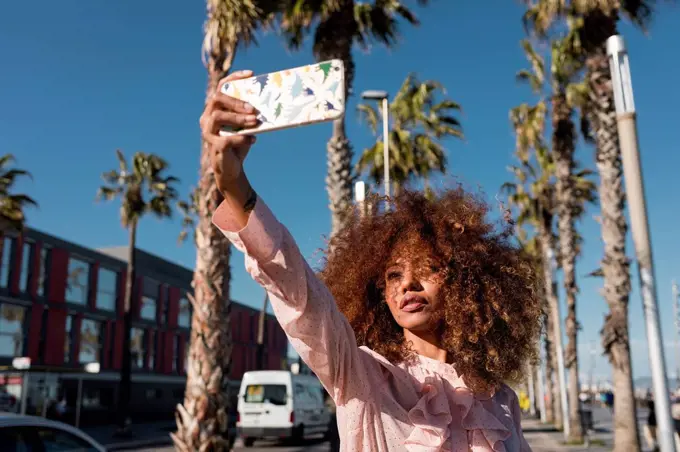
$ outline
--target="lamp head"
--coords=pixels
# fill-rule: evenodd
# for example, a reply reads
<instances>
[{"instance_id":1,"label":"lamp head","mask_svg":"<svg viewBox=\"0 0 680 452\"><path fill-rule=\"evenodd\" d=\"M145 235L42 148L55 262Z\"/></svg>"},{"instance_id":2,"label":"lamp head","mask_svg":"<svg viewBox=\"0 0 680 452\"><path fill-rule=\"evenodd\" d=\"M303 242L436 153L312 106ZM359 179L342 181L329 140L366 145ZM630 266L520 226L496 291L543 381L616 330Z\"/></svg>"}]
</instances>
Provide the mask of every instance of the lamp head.
<instances>
[{"instance_id":1,"label":"lamp head","mask_svg":"<svg viewBox=\"0 0 680 452\"><path fill-rule=\"evenodd\" d=\"M632 84L628 55L623 37L619 35L614 35L607 39L606 44L608 58L609 60L616 111L618 115L635 112Z\"/></svg>"},{"instance_id":2,"label":"lamp head","mask_svg":"<svg viewBox=\"0 0 680 452\"><path fill-rule=\"evenodd\" d=\"M361 95L363 99L372 100L380 100L387 99L389 94L385 91L377 90L367 90L361 93L363 94Z\"/></svg>"}]
</instances>

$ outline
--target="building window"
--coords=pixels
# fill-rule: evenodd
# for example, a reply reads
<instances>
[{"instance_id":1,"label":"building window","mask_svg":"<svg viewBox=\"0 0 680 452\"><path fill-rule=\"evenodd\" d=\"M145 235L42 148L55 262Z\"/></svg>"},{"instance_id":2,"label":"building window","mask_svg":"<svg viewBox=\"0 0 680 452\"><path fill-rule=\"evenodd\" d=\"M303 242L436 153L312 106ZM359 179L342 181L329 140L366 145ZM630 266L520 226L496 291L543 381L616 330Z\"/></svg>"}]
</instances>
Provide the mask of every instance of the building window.
<instances>
[{"instance_id":1,"label":"building window","mask_svg":"<svg viewBox=\"0 0 680 452\"><path fill-rule=\"evenodd\" d=\"M89 263L74 257L70 257L68 265L67 284L67 301L73 303L83 305L87 305L87 303L89 268Z\"/></svg>"},{"instance_id":2,"label":"building window","mask_svg":"<svg viewBox=\"0 0 680 452\"><path fill-rule=\"evenodd\" d=\"M183 296L179 301L178 323L178 327L189 328L191 324L191 305L187 297Z\"/></svg>"},{"instance_id":3,"label":"building window","mask_svg":"<svg viewBox=\"0 0 680 452\"><path fill-rule=\"evenodd\" d=\"M144 330L140 328L132 328L131 333L130 347L131 359L131 365L133 369L144 369Z\"/></svg>"},{"instance_id":4,"label":"building window","mask_svg":"<svg viewBox=\"0 0 680 452\"><path fill-rule=\"evenodd\" d=\"M8 287L9 283L12 252L13 245L14 241L12 238L4 236L3 240L2 257L0 265L0 287Z\"/></svg>"},{"instance_id":5,"label":"building window","mask_svg":"<svg viewBox=\"0 0 680 452\"><path fill-rule=\"evenodd\" d=\"M73 316L69 314L66 318L65 328L64 351L64 363L71 363L73 360L73 337L74 333L73 328Z\"/></svg>"},{"instance_id":6,"label":"building window","mask_svg":"<svg viewBox=\"0 0 680 452\"><path fill-rule=\"evenodd\" d=\"M30 285L32 277L32 266L31 264L34 258L34 252L35 246L33 243L26 241L23 245L20 271L19 290L21 292L28 293L30 289Z\"/></svg>"},{"instance_id":7,"label":"building window","mask_svg":"<svg viewBox=\"0 0 680 452\"><path fill-rule=\"evenodd\" d=\"M50 261L51 253L51 249L44 244L41 248L40 255L39 272L37 288L37 296L44 296L47 292L47 280L49 273L48 268Z\"/></svg>"},{"instance_id":8,"label":"building window","mask_svg":"<svg viewBox=\"0 0 680 452\"><path fill-rule=\"evenodd\" d=\"M0 304L0 356L7 357L14 357L23 356L26 332L25 330L26 308L20 306L8 304Z\"/></svg>"},{"instance_id":9,"label":"building window","mask_svg":"<svg viewBox=\"0 0 680 452\"><path fill-rule=\"evenodd\" d=\"M109 311L115 311L115 308L117 293L118 274L112 270L101 266L98 271L97 291L96 300L96 305L97 309Z\"/></svg>"},{"instance_id":10,"label":"building window","mask_svg":"<svg viewBox=\"0 0 680 452\"><path fill-rule=\"evenodd\" d=\"M102 339L103 339L101 322L90 319L83 319L81 323L80 332L80 339L79 358L78 360L80 364L92 363L96 362L101 363L102 357L101 353L103 346Z\"/></svg>"},{"instance_id":11,"label":"building window","mask_svg":"<svg viewBox=\"0 0 680 452\"><path fill-rule=\"evenodd\" d=\"M157 309L159 293L159 283L149 278L144 278L141 309L140 314L141 319L155 321L157 314Z\"/></svg>"},{"instance_id":12,"label":"building window","mask_svg":"<svg viewBox=\"0 0 680 452\"><path fill-rule=\"evenodd\" d=\"M156 345L156 336L154 331L147 331L144 343L146 351L147 358L146 362L148 363L148 369L153 370L155 369Z\"/></svg>"}]
</instances>

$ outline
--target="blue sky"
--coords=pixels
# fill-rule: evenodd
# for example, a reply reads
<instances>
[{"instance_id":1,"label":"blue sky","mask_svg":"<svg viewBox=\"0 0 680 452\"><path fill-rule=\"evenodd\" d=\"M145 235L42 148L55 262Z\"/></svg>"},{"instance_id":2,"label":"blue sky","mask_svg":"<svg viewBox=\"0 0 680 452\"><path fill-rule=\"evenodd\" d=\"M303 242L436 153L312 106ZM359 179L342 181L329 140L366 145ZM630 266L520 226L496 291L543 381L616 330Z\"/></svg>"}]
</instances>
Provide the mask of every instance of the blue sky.
<instances>
[{"instance_id":1,"label":"blue sky","mask_svg":"<svg viewBox=\"0 0 680 452\"><path fill-rule=\"evenodd\" d=\"M124 245L127 237L118 220L118 205L93 202L102 172L115 166L114 149L121 148L128 156L139 149L166 157L185 192L197 182L199 146L198 120L203 104L206 77L200 56L204 10L203 2L121 0L117 2L66 0L59 2L9 2L1 7L0 21L0 151L14 153L20 166L30 170L35 178L18 186L39 201L40 209L28 211L29 225L90 247ZM427 9L415 9L423 24L418 28L403 26L401 43L390 52L377 45L368 53L355 51L357 69L355 94L365 89L396 90L409 72L444 83L451 98L461 103L465 141L446 141L450 172L473 188L480 186L492 200L502 183L510 178L506 168L512 161L514 140L508 120L508 109L531 98L527 88L517 85L513 74L526 63L518 41L523 37L519 2L495 0L489 9L467 2L439 1ZM680 165L677 112L680 101L680 62L670 55L678 53L680 9L663 6L647 37L624 23L621 28L630 51L662 321L669 374L674 375L680 353L672 320L671 279L680 278L679 243L672 225L679 223L677 169ZM304 254L313 261L330 226L325 188L325 145L332 129L326 124L263 135L249 157L246 167L254 186L297 239ZM261 36L259 46L239 51L235 66L261 73L313 62L309 46L294 54L286 50L277 34ZM582 277L579 303L581 371L587 374L591 341L600 350L599 333L607 307L599 292L601 281ZM193 247L176 245L179 221L166 222L146 218L139 228L139 247L191 268L196 260ZM635 376L650 375L641 303L635 279L630 306L632 348ZM592 219L598 212L594 208L580 226L586 241L577 273L584 275L597 267L602 251L598 224ZM232 299L258 306L263 292L244 272L241 255L232 256ZM356 94L349 103L347 118L348 132L357 153L371 144L373 137L355 113ZM581 146L578 159L593 168L593 148ZM595 375L609 375L608 362L598 354Z\"/></svg>"}]
</instances>

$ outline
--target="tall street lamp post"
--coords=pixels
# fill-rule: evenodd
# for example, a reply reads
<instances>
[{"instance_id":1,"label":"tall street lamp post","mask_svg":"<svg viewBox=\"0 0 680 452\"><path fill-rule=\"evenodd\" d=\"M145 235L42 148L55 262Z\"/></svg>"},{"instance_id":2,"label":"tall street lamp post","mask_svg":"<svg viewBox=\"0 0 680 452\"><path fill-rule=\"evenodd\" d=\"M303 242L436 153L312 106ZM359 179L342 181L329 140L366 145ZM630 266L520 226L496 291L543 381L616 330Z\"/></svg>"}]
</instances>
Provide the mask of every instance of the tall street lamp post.
<instances>
[{"instance_id":1,"label":"tall street lamp post","mask_svg":"<svg viewBox=\"0 0 680 452\"><path fill-rule=\"evenodd\" d=\"M652 374L656 416L658 425L658 441L662 452L675 452L674 433L674 426L672 422L666 376L666 369L657 301L652 254L642 172L638 147L637 125L628 55L623 38L619 34L609 37L606 44L612 78L612 86L614 95L621 152L630 216L631 228L638 266L639 279L646 327L650 365Z\"/></svg>"}]
</instances>

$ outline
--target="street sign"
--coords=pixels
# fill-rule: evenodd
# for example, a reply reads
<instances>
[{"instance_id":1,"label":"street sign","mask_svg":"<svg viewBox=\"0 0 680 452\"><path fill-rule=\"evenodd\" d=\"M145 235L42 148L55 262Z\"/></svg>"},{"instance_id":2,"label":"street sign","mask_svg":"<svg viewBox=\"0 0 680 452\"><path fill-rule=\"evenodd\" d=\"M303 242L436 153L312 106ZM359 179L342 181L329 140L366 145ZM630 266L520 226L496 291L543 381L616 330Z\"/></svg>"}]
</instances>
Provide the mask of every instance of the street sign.
<instances>
[{"instance_id":1,"label":"street sign","mask_svg":"<svg viewBox=\"0 0 680 452\"><path fill-rule=\"evenodd\" d=\"M30 357L15 357L12 362L12 366L17 369L20 370L25 370L29 369L31 364L31 360Z\"/></svg>"}]
</instances>

